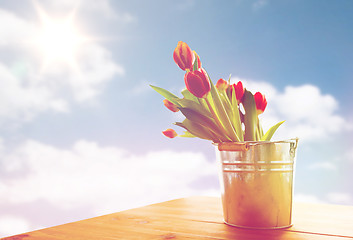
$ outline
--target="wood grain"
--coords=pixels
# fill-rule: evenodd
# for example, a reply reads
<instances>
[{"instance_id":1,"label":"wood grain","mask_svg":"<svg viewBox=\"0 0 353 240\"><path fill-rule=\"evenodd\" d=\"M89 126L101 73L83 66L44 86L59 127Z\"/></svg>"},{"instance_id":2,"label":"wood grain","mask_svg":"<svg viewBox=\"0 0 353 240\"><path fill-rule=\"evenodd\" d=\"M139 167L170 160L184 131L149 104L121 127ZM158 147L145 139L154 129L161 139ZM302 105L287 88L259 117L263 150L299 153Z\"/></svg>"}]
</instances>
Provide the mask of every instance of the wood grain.
<instances>
[{"instance_id":1,"label":"wood grain","mask_svg":"<svg viewBox=\"0 0 353 240\"><path fill-rule=\"evenodd\" d=\"M210 197L191 197L164 202L143 207L76 222L5 238L2 240L30 240L34 239L39 240L62 240L66 239L79 240L87 240L100 239L104 240L127 239L240 239L244 240L249 239L319 239L336 240L353 239L353 206L344 206L317 204L308 204L298 203L294 205L294 213L293 218L294 226L290 228L282 230L250 230L231 227L223 223L221 203L220 198Z\"/></svg>"}]
</instances>

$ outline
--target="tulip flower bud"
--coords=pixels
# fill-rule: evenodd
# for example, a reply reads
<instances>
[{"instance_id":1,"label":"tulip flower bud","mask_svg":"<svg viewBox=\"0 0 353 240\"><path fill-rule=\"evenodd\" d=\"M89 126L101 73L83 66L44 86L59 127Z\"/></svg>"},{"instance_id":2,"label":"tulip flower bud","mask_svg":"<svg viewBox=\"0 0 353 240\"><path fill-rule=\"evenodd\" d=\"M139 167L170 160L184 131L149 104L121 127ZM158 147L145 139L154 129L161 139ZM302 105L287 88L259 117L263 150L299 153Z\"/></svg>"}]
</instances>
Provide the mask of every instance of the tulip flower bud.
<instances>
[{"instance_id":1,"label":"tulip flower bud","mask_svg":"<svg viewBox=\"0 0 353 240\"><path fill-rule=\"evenodd\" d=\"M208 76L205 70L201 68L201 69L193 71L187 72L184 77L186 88L195 96L199 98L205 98L210 91L211 87L210 82L208 78Z\"/></svg>"},{"instance_id":2,"label":"tulip flower bud","mask_svg":"<svg viewBox=\"0 0 353 240\"><path fill-rule=\"evenodd\" d=\"M221 79L218 80L216 84L216 88L221 91L226 90L228 87L228 82L221 78Z\"/></svg>"},{"instance_id":3,"label":"tulip flower bud","mask_svg":"<svg viewBox=\"0 0 353 240\"><path fill-rule=\"evenodd\" d=\"M195 61L197 61L197 69L194 70L196 70L202 68L200 58L196 52L194 50L193 52L195 56ZM193 67L194 69L194 66Z\"/></svg>"},{"instance_id":4,"label":"tulip flower bud","mask_svg":"<svg viewBox=\"0 0 353 240\"><path fill-rule=\"evenodd\" d=\"M264 95L259 92L256 92L254 96L255 101L256 105L257 113L258 115L264 112L265 109L267 105L267 101Z\"/></svg>"},{"instance_id":5,"label":"tulip flower bud","mask_svg":"<svg viewBox=\"0 0 353 240\"><path fill-rule=\"evenodd\" d=\"M177 106L178 105L173 104L173 103L166 99L164 99L163 102L166 107L173 112L178 112L179 110Z\"/></svg>"},{"instance_id":6,"label":"tulip flower bud","mask_svg":"<svg viewBox=\"0 0 353 240\"><path fill-rule=\"evenodd\" d=\"M232 95L235 91L237 101L239 102L237 103L240 103L243 97L245 90L241 81L237 81L239 82L236 84L234 84L230 86L231 94Z\"/></svg>"},{"instance_id":7,"label":"tulip flower bud","mask_svg":"<svg viewBox=\"0 0 353 240\"><path fill-rule=\"evenodd\" d=\"M185 42L179 41L173 53L173 58L175 62L182 70L187 71L192 70L193 64L195 60L195 56L191 49L190 48Z\"/></svg>"},{"instance_id":8,"label":"tulip flower bud","mask_svg":"<svg viewBox=\"0 0 353 240\"><path fill-rule=\"evenodd\" d=\"M170 138L175 138L177 136L177 132L176 134L175 130L171 129L167 129L167 130L161 132L167 137Z\"/></svg>"}]
</instances>

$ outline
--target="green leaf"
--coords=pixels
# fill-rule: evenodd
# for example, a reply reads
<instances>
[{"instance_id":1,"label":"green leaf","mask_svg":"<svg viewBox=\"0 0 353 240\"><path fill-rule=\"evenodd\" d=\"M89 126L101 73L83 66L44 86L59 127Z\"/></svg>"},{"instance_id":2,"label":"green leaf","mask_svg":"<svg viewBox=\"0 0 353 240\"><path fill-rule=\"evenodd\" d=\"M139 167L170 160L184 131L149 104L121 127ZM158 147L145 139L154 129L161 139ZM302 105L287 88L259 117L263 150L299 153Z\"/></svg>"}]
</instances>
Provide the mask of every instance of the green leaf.
<instances>
[{"instance_id":1,"label":"green leaf","mask_svg":"<svg viewBox=\"0 0 353 240\"><path fill-rule=\"evenodd\" d=\"M186 99L191 100L195 102L198 102L198 98L191 93L191 92L186 89L183 89L181 92L181 93L184 97Z\"/></svg>"},{"instance_id":2,"label":"green leaf","mask_svg":"<svg viewBox=\"0 0 353 240\"><path fill-rule=\"evenodd\" d=\"M179 107L181 107L179 103L177 101L179 98L177 96L162 88L151 85L150 85L152 88L168 100L173 103Z\"/></svg>"},{"instance_id":3,"label":"green leaf","mask_svg":"<svg viewBox=\"0 0 353 240\"><path fill-rule=\"evenodd\" d=\"M225 110L231 120L232 117L232 107L228 97L227 96L224 90L221 91L217 89L218 92L225 109Z\"/></svg>"},{"instance_id":4,"label":"green leaf","mask_svg":"<svg viewBox=\"0 0 353 240\"><path fill-rule=\"evenodd\" d=\"M193 122L201 125L205 128L208 129L214 133L221 139L225 141L228 141L227 136L224 136L224 135L212 119L199 113L198 112L191 109L185 108L179 108L180 110L186 118Z\"/></svg>"},{"instance_id":5,"label":"green leaf","mask_svg":"<svg viewBox=\"0 0 353 240\"><path fill-rule=\"evenodd\" d=\"M182 137L191 138L195 138L198 137L194 135L187 131L184 131L184 133L180 135L177 136Z\"/></svg>"},{"instance_id":6,"label":"green leaf","mask_svg":"<svg viewBox=\"0 0 353 240\"><path fill-rule=\"evenodd\" d=\"M270 141L275 132L278 128L281 125L286 121L282 121L278 123L273 126L262 136L261 141Z\"/></svg>"},{"instance_id":7,"label":"green leaf","mask_svg":"<svg viewBox=\"0 0 353 240\"><path fill-rule=\"evenodd\" d=\"M217 140L212 136L208 130L201 125L197 123L191 121L187 119L185 119L182 123L178 122L175 123L175 125L182 127L192 134L193 135L200 138L210 140Z\"/></svg>"},{"instance_id":8,"label":"green leaf","mask_svg":"<svg viewBox=\"0 0 353 240\"><path fill-rule=\"evenodd\" d=\"M193 71L198 70L199 69L198 62L198 56L197 58L195 54L195 59L193 65Z\"/></svg>"},{"instance_id":9,"label":"green leaf","mask_svg":"<svg viewBox=\"0 0 353 240\"><path fill-rule=\"evenodd\" d=\"M243 104L245 112L244 119L245 131L244 140L247 141L255 141L260 140L256 138L257 126L257 121L258 117L257 116L256 105L253 94L249 91L245 89L244 95L243 98Z\"/></svg>"},{"instance_id":10,"label":"green leaf","mask_svg":"<svg viewBox=\"0 0 353 240\"><path fill-rule=\"evenodd\" d=\"M235 130L240 140L240 141L244 141L244 136L242 128L242 123L240 117L239 109L238 106L238 102L236 98L236 93L232 94L232 122Z\"/></svg>"},{"instance_id":11,"label":"green leaf","mask_svg":"<svg viewBox=\"0 0 353 240\"><path fill-rule=\"evenodd\" d=\"M199 104L205 109L206 109L207 112L208 110L207 105L205 103L204 99L200 98L199 98L195 96L186 89L183 89L185 90L181 90L183 91L181 92L185 99L191 100Z\"/></svg>"},{"instance_id":12,"label":"green leaf","mask_svg":"<svg viewBox=\"0 0 353 240\"><path fill-rule=\"evenodd\" d=\"M259 139L261 140L264 134L262 126L258 117L257 124L257 131L258 133L257 134L259 135Z\"/></svg>"},{"instance_id":13,"label":"green leaf","mask_svg":"<svg viewBox=\"0 0 353 240\"><path fill-rule=\"evenodd\" d=\"M227 113L223 104L216 88L212 82L210 78L209 77L211 87L211 91L210 89L212 99L215 106L215 108L219 118L219 120L224 127L225 131L226 131L227 135L229 135L231 139L231 141L240 141L240 140L235 131L232 125L228 114Z\"/></svg>"},{"instance_id":14,"label":"green leaf","mask_svg":"<svg viewBox=\"0 0 353 240\"><path fill-rule=\"evenodd\" d=\"M212 116L210 112L204 106L197 102L195 102L191 100L183 98L184 99L179 99L177 100L181 107L191 109L201 114L210 118L212 118Z\"/></svg>"}]
</instances>

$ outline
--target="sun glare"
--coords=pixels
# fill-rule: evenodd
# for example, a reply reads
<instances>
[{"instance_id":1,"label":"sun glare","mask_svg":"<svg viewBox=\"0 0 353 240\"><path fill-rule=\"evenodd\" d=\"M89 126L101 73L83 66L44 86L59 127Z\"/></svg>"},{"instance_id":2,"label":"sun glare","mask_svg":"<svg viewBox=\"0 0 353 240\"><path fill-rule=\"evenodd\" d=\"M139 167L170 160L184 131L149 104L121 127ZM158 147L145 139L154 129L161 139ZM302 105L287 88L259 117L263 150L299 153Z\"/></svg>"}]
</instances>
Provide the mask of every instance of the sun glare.
<instances>
[{"instance_id":1,"label":"sun glare","mask_svg":"<svg viewBox=\"0 0 353 240\"><path fill-rule=\"evenodd\" d=\"M54 60L55 59L68 60L74 56L75 49L79 42L79 37L75 31L70 23L66 21L60 22L59 21L55 22L49 19L43 30L43 34L40 38L40 42L42 49L45 54L47 58Z\"/></svg>"},{"instance_id":2,"label":"sun glare","mask_svg":"<svg viewBox=\"0 0 353 240\"><path fill-rule=\"evenodd\" d=\"M67 64L74 68L78 67L77 66L76 59L76 54L77 50L80 45L85 39L78 31L75 27L73 21L73 14L63 19L55 19L50 17L42 10L38 8L42 23L42 28L37 39L37 42L42 53L44 58L43 67L45 68L54 63L58 63L59 62Z\"/></svg>"}]
</instances>

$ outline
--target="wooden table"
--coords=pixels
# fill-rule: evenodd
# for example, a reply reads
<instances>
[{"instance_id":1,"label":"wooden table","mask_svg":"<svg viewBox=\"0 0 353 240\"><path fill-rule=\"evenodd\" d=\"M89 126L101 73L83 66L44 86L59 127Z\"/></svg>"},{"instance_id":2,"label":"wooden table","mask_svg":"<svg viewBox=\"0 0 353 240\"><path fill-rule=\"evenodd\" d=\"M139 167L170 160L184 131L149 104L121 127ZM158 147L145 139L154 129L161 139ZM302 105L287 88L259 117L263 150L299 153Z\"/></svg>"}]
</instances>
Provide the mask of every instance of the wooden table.
<instances>
[{"instance_id":1,"label":"wooden table","mask_svg":"<svg viewBox=\"0 0 353 240\"><path fill-rule=\"evenodd\" d=\"M324 204L310 204L298 203L294 204L294 209L293 218L294 226L283 230L250 230L237 228L229 226L223 223L221 203L220 199L215 197L189 197L160 203L94 218L71 223L40 230L5 238L2 240L30 240L34 239L39 240L91 240L95 239L104 240L129 239L242 239L240 240L252 239L256 240L263 239L303 239L344 240L353 239L353 206L328 205Z\"/></svg>"}]
</instances>

